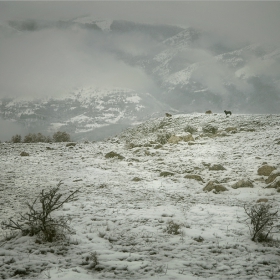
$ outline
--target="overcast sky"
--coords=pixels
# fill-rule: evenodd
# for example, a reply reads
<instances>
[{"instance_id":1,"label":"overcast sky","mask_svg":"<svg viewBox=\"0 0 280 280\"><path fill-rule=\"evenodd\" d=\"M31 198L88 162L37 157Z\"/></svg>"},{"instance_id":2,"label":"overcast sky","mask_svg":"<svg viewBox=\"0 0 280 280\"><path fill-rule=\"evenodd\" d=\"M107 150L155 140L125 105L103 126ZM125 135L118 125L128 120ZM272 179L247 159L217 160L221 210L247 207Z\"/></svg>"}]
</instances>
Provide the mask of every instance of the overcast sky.
<instances>
[{"instance_id":1,"label":"overcast sky","mask_svg":"<svg viewBox=\"0 0 280 280\"><path fill-rule=\"evenodd\" d=\"M154 43L151 38L145 38L131 37L122 39L111 37L109 42L102 39L89 42L89 35L84 31L74 33L66 30L54 30L46 29L39 32L26 32L8 37L0 37L0 96L26 95L33 96L47 95L56 92L69 91L70 87L92 85L103 86L109 83L113 86L128 87L133 86L137 90L149 91L155 88L149 77L140 70L127 65L119 61L109 53L104 51L105 44L120 48L124 48L139 52L144 51L146 47L151 47ZM193 1L92 1L82 2L50 1L46 2L38 1L27 2L21 1L0 1L0 24L4 24L9 20L37 19L42 20L67 20L86 15L91 15L97 19L120 19L148 23L161 23L185 26L192 26L207 31L211 31L218 35L223 35L229 41L245 41L263 43L280 43L280 35L279 31L280 21L280 2L271 2L265 1L259 2L251 1L245 2Z\"/></svg>"},{"instance_id":2,"label":"overcast sky","mask_svg":"<svg viewBox=\"0 0 280 280\"><path fill-rule=\"evenodd\" d=\"M21 1L13 2L1 2L0 3L0 20L19 19L51 19L55 20L64 19L64 20L87 14L91 14L99 19L122 19L142 22L157 23L179 24L187 26L190 25L227 34L237 39L247 39L259 41L263 40L275 42L280 40L279 32L280 20L280 1L176 1L86 1L68 2L62 1L56 2L52 1L46 2L41 1L27 2Z\"/></svg>"}]
</instances>

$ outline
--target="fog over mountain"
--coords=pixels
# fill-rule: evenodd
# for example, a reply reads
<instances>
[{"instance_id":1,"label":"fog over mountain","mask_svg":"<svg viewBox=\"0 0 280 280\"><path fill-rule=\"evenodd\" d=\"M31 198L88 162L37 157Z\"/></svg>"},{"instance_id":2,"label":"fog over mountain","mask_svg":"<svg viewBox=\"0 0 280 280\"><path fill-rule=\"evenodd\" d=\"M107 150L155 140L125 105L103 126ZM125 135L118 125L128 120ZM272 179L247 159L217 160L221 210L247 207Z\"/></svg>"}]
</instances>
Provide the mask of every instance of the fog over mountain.
<instances>
[{"instance_id":1,"label":"fog over mountain","mask_svg":"<svg viewBox=\"0 0 280 280\"><path fill-rule=\"evenodd\" d=\"M109 2L38 2L0 2L0 118L1 140L7 140L15 133L41 132L47 135L58 129L65 130L73 134L75 139L87 138L95 140L100 139L152 116L163 115L166 111L183 113L202 112L209 109L216 113L227 109L237 113L279 113L280 103L280 38L278 33L280 2L146 2L136 1L125 2L119 1Z\"/></svg>"}]
</instances>

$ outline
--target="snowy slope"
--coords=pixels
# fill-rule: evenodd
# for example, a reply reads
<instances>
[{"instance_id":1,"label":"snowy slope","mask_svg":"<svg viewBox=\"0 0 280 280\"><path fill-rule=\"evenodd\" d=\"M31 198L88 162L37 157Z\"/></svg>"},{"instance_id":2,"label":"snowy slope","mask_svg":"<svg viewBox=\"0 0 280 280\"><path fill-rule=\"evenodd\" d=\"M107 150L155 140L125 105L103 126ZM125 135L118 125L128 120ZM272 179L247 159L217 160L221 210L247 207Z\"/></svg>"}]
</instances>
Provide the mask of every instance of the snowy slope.
<instances>
[{"instance_id":1,"label":"snowy slope","mask_svg":"<svg viewBox=\"0 0 280 280\"><path fill-rule=\"evenodd\" d=\"M170 109L170 107L158 101L150 93L139 93L131 89L117 88L102 88L86 87L77 90L70 94L56 99L31 100L27 101L23 100L7 100L0 105L0 116L4 119L12 119L30 131L39 131L44 134L50 134L59 129L70 133L73 139L86 138L90 140L98 140L107 136L111 136L113 131L117 131L123 128L145 120L154 113L163 114L163 112ZM104 129L100 136L98 130L100 128ZM108 126L108 132L105 131Z\"/></svg>"},{"instance_id":2,"label":"snowy slope","mask_svg":"<svg viewBox=\"0 0 280 280\"><path fill-rule=\"evenodd\" d=\"M275 188L265 188L267 176L258 175L258 168L266 163L280 169L279 131L280 115L233 115L226 118L224 114L207 115L194 113L187 115L176 115L171 118L159 118L151 119L106 141L91 143L79 143L71 149L64 144L0 144L1 176L0 192L1 218L16 217L25 210L24 202L29 201L41 190L62 182L61 191L66 193L80 188L77 201L67 204L56 214L69 216L75 233L64 242L43 244L36 237L19 236L9 239L9 232L2 231L2 239L0 243L0 278L5 279L170 279L278 279L280 274L279 253L279 233L274 235L274 243L256 243L251 241L249 229L245 222L246 216L243 206L253 205L261 198L266 198L275 210L280 207L280 194ZM189 142L180 141L176 144L160 144L163 135L189 136L185 129L189 124L198 130L192 134L194 140ZM218 193L202 191L210 180L216 180L228 190ZM241 179L250 180L254 187L233 189L233 185ZM179 234L173 234L167 231L170 220L180 226ZM203 129L208 123L219 128L215 135L204 133ZM121 155L122 159L105 157L111 150ZM225 170L210 170L213 164L221 164ZM187 174L200 176L202 180L186 178ZM20 157L22 151L28 152L30 156ZM161 172L171 172L170 176L161 176ZM97 257L98 265L94 264L93 254Z\"/></svg>"}]
</instances>

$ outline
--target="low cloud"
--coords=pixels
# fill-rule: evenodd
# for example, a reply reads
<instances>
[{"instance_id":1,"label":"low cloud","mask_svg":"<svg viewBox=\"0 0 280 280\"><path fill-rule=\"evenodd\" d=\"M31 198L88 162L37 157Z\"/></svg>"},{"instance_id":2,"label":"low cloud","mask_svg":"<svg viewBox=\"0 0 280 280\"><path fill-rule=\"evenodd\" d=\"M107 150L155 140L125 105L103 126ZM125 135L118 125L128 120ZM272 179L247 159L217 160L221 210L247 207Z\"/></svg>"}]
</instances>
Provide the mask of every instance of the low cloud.
<instances>
[{"instance_id":1,"label":"low cloud","mask_svg":"<svg viewBox=\"0 0 280 280\"><path fill-rule=\"evenodd\" d=\"M16 123L12 121L8 121L6 120L0 119L0 130L1 132L0 137L0 141L7 141L11 140L12 136L16 135L17 134L21 135L23 137L25 130L23 127Z\"/></svg>"},{"instance_id":2,"label":"low cloud","mask_svg":"<svg viewBox=\"0 0 280 280\"><path fill-rule=\"evenodd\" d=\"M149 91L155 89L156 87L150 78L139 68L130 66L117 57L118 49L132 55L141 55L147 49L147 45L154 43L152 41L139 39L138 43L134 39L130 37L129 44L125 44L127 38L115 38L106 34L97 31L77 30L44 29L37 32L23 32L14 34L0 41L1 54L0 59L0 74L1 94L11 96L27 96L34 97L55 96L67 93L76 87L89 86L106 87L111 86L132 88L136 90L145 91ZM114 49L115 53L110 52Z\"/></svg>"}]
</instances>

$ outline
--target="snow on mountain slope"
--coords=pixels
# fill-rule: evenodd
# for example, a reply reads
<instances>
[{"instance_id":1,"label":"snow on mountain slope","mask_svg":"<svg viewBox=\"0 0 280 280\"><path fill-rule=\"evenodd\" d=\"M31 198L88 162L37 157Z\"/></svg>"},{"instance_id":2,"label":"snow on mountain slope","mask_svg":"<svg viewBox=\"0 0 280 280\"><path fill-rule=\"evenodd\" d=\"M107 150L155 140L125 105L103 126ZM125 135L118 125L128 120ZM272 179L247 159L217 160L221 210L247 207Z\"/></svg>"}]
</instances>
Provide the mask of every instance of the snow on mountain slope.
<instances>
[{"instance_id":1,"label":"snow on mountain slope","mask_svg":"<svg viewBox=\"0 0 280 280\"><path fill-rule=\"evenodd\" d=\"M1 180L0 189L1 221L11 217L16 220L26 209L25 202L32 201L41 190L56 186L61 181L60 192L66 194L79 188L77 200L66 204L54 214L56 216L65 215L71 220L70 226L76 231L64 241L45 243L37 236L10 235L1 229L0 254L0 278L5 279L92 279L172 279L176 280L195 279L229 280L242 279L279 279L279 231L273 235L274 239L267 242L252 242L244 206L261 205L256 201L263 199L276 211L280 205L280 193L278 188L267 188L266 176L258 174L258 169L265 164L275 167L278 173L280 166L279 131L280 115L258 115L234 114L227 118L224 114L207 114L174 115L170 118L154 118L105 141L93 143L80 143L70 148L62 143L13 144L5 143L0 144ZM197 130L192 133L194 140L187 142L182 140L175 144L162 142L162 135L190 135L185 131L188 124ZM203 190L209 181L216 181L228 190L219 192ZM249 180L252 185L235 189L234 184L242 179ZM217 134L205 133L203 128L210 124L218 128ZM105 157L112 151L123 157ZM210 167L221 164L224 169L216 170ZM30 156L20 157L22 151L28 152Z\"/></svg>"},{"instance_id":2,"label":"snow on mountain slope","mask_svg":"<svg viewBox=\"0 0 280 280\"><path fill-rule=\"evenodd\" d=\"M88 140L96 140L100 137L96 130L108 127L108 131L102 132L106 137L110 135L109 131L115 131L111 126L116 124L116 130L119 124L120 129L146 119L154 113L161 114L171 108L156 100L150 93L139 93L130 89L116 88L100 89L91 87L76 90L70 94L55 99L33 100L26 101L22 100L10 100L2 103L0 107L0 114L3 119L12 119L26 128L30 131L35 131L39 129L43 133L53 133L58 129L66 131L75 139L82 137L90 138Z\"/></svg>"}]
</instances>

